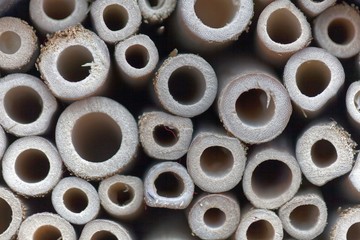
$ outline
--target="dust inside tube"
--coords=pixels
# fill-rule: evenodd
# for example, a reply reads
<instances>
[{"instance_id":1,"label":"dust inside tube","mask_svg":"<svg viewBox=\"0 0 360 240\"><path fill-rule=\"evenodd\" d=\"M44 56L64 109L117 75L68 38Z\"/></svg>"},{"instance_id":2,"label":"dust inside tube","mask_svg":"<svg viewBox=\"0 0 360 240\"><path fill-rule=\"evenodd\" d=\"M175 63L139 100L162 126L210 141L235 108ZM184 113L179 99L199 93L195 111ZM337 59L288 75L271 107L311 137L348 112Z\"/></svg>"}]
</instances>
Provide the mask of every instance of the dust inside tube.
<instances>
[{"instance_id":1,"label":"dust inside tube","mask_svg":"<svg viewBox=\"0 0 360 240\"><path fill-rule=\"evenodd\" d=\"M311 150L311 157L313 162L316 166L320 168L324 168L329 166L333 164L337 159L337 151L333 144L329 141L324 139L321 139L312 145Z\"/></svg>"},{"instance_id":2,"label":"dust inside tube","mask_svg":"<svg viewBox=\"0 0 360 240\"><path fill-rule=\"evenodd\" d=\"M98 112L90 113L83 116L77 120L73 128L72 135L72 142L76 151L84 160L92 162L103 162L109 159L115 155L120 148L122 139L122 135L120 127L118 125L111 117L104 113Z\"/></svg>"},{"instance_id":3,"label":"dust inside tube","mask_svg":"<svg viewBox=\"0 0 360 240\"><path fill-rule=\"evenodd\" d=\"M146 0L146 1L150 7L154 8L152 9L157 9L163 6L166 0Z\"/></svg>"},{"instance_id":4,"label":"dust inside tube","mask_svg":"<svg viewBox=\"0 0 360 240\"><path fill-rule=\"evenodd\" d=\"M248 240L271 239L274 239L275 235L275 231L271 223L265 220L259 220L250 224L248 227L246 234Z\"/></svg>"},{"instance_id":5,"label":"dust inside tube","mask_svg":"<svg viewBox=\"0 0 360 240\"><path fill-rule=\"evenodd\" d=\"M206 174L212 177L222 177L229 173L231 170L233 166L234 162L233 156L232 154L228 149L221 146L213 146L206 148L202 153L200 157L200 165L202 169L205 173Z\"/></svg>"},{"instance_id":6,"label":"dust inside tube","mask_svg":"<svg viewBox=\"0 0 360 240\"><path fill-rule=\"evenodd\" d=\"M23 181L29 183L35 183L39 182L43 180L48 176L50 169L50 164L49 160L46 155L41 151L37 149L29 149L20 153L17 158L15 164L15 171L17 176Z\"/></svg>"},{"instance_id":7,"label":"dust inside tube","mask_svg":"<svg viewBox=\"0 0 360 240\"><path fill-rule=\"evenodd\" d=\"M118 240L118 239L115 235L108 231L102 230L104 231L99 231L94 234L93 235L90 240Z\"/></svg>"},{"instance_id":8,"label":"dust inside tube","mask_svg":"<svg viewBox=\"0 0 360 240\"><path fill-rule=\"evenodd\" d=\"M62 237L61 233L59 229L53 226L49 225L44 225L40 227L34 232L32 240L56 240L63 239L60 237Z\"/></svg>"},{"instance_id":9,"label":"dust inside tube","mask_svg":"<svg viewBox=\"0 0 360 240\"><path fill-rule=\"evenodd\" d=\"M153 137L155 142L162 147L170 147L174 145L178 142L179 137L179 133L177 129L173 127L161 124L156 126L153 131Z\"/></svg>"},{"instance_id":10,"label":"dust inside tube","mask_svg":"<svg viewBox=\"0 0 360 240\"><path fill-rule=\"evenodd\" d=\"M43 3L43 9L46 15L51 18L57 20L62 20L68 17L72 14L75 9L76 0L44 0Z\"/></svg>"},{"instance_id":11,"label":"dust inside tube","mask_svg":"<svg viewBox=\"0 0 360 240\"><path fill-rule=\"evenodd\" d=\"M15 32L11 31L7 31L0 34L0 51L6 54L13 54L17 52L20 49L21 45L21 39L19 35Z\"/></svg>"},{"instance_id":12,"label":"dust inside tube","mask_svg":"<svg viewBox=\"0 0 360 240\"><path fill-rule=\"evenodd\" d=\"M183 182L180 177L176 173L170 172L162 172L157 178L154 183L157 193L160 196L170 198L179 197L183 192L185 187Z\"/></svg>"},{"instance_id":13,"label":"dust inside tube","mask_svg":"<svg viewBox=\"0 0 360 240\"><path fill-rule=\"evenodd\" d=\"M19 123L24 124L28 124L33 122L37 120L41 113L43 109L43 104L42 100L40 96L36 91L29 87L23 86L19 86L11 89L7 92L4 98L4 104L5 110L11 119Z\"/></svg>"},{"instance_id":14,"label":"dust inside tube","mask_svg":"<svg viewBox=\"0 0 360 240\"><path fill-rule=\"evenodd\" d=\"M4 233L8 228L10 225L12 221L12 214L13 216L12 210L9 204L4 199L0 198L0 207L1 211L0 218L0 235Z\"/></svg>"},{"instance_id":15,"label":"dust inside tube","mask_svg":"<svg viewBox=\"0 0 360 240\"><path fill-rule=\"evenodd\" d=\"M85 192L84 193L81 189L75 188L70 188L64 193L63 198L63 202L66 208L72 212L75 213L80 213L86 209L88 205L88 198Z\"/></svg>"},{"instance_id":16,"label":"dust inside tube","mask_svg":"<svg viewBox=\"0 0 360 240\"><path fill-rule=\"evenodd\" d=\"M126 61L133 67L137 69L140 69L145 68L149 61L149 53L147 49L142 45L138 44L134 45L133 45L128 48L127 49L125 53Z\"/></svg>"},{"instance_id":17,"label":"dust inside tube","mask_svg":"<svg viewBox=\"0 0 360 240\"><path fill-rule=\"evenodd\" d=\"M129 204L134 198L134 191L132 187L124 183L119 182L114 184L108 189L108 196L111 201L116 204L120 206L124 206Z\"/></svg>"},{"instance_id":18,"label":"dust inside tube","mask_svg":"<svg viewBox=\"0 0 360 240\"><path fill-rule=\"evenodd\" d=\"M349 228L346 235L346 239L349 240L357 240L359 238L360 234L360 223L358 222L353 224L352 224Z\"/></svg>"},{"instance_id":19,"label":"dust inside tube","mask_svg":"<svg viewBox=\"0 0 360 240\"><path fill-rule=\"evenodd\" d=\"M103 18L104 22L108 29L112 31L118 31L124 28L127 24L129 20L129 18L127 10L122 6L118 4L113 4L106 7L103 12Z\"/></svg>"},{"instance_id":20,"label":"dust inside tube","mask_svg":"<svg viewBox=\"0 0 360 240\"><path fill-rule=\"evenodd\" d=\"M289 217L291 225L295 228L303 231L307 231L313 228L317 223L319 218L320 212L317 206L313 205L302 205L297 207L291 212Z\"/></svg>"},{"instance_id":21,"label":"dust inside tube","mask_svg":"<svg viewBox=\"0 0 360 240\"><path fill-rule=\"evenodd\" d=\"M204 222L208 227L213 228L218 228L222 226L225 222L226 221L226 217L225 213L221 210L217 208L209 208L204 214L203 218Z\"/></svg>"},{"instance_id":22,"label":"dust inside tube","mask_svg":"<svg viewBox=\"0 0 360 240\"><path fill-rule=\"evenodd\" d=\"M345 45L349 43L354 40L355 34L355 28L352 22L347 19L343 18L337 18L339 19L335 19L329 24L328 29L328 34L331 40L337 44L341 45Z\"/></svg>"}]
</instances>

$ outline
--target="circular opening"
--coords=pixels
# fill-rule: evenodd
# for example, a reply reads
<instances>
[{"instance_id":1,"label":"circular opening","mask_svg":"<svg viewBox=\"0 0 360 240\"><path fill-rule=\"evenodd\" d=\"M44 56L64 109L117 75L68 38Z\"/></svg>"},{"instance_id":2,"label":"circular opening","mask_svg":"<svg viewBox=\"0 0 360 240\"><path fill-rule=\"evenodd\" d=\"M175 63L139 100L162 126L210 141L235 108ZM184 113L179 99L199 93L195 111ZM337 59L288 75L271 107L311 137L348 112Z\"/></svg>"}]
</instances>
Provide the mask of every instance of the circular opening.
<instances>
[{"instance_id":1,"label":"circular opening","mask_svg":"<svg viewBox=\"0 0 360 240\"><path fill-rule=\"evenodd\" d=\"M115 235L108 231L102 230L97 232L92 236L90 240L118 240L118 239Z\"/></svg>"},{"instance_id":2,"label":"circular opening","mask_svg":"<svg viewBox=\"0 0 360 240\"><path fill-rule=\"evenodd\" d=\"M257 240L264 239L262 240L269 239L274 239L275 235L275 231L271 223L265 220L259 220L250 224L250 225L248 228L246 233L247 237L248 240Z\"/></svg>"},{"instance_id":3,"label":"circular opening","mask_svg":"<svg viewBox=\"0 0 360 240\"><path fill-rule=\"evenodd\" d=\"M220 28L224 27L231 22L237 13L238 7L233 0L196 0L194 5L195 13L202 23L212 28Z\"/></svg>"},{"instance_id":4,"label":"circular opening","mask_svg":"<svg viewBox=\"0 0 360 240\"><path fill-rule=\"evenodd\" d=\"M72 14L75 8L76 0L44 0L43 3L43 9L46 15L51 18L57 20L61 20L66 18Z\"/></svg>"},{"instance_id":5,"label":"circular opening","mask_svg":"<svg viewBox=\"0 0 360 240\"><path fill-rule=\"evenodd\" d=\"M104 22L108 29L112 31L117 31L123 29L127 24L129 20L128 12L127 11L123 6L117 4L113 4L106 7L103 12L103 18Z\"/></svg>"},{"instance_id":6,"label":"circular opening","mask_svg":"<svg viewBox=\"0 0 360 240\"><path fill-rule=\"evenodd\" d=\"M114 156L120 148L122 137L121 129L115 121L111 117L104 113L94 112L95 113L90 113L83 116L77 120L73 128L72 135L72 141L76 151L82 158L88 161L93 162L102 162L107 160Z\"/></svg>"},{"instance_id":7,"label":"circular opening","mask_svg":"<svg viewBox=\"0 0 360 240\"><path fill-rule=\"evenodd\" d=\"M236 102L235 108L238 116L244 124L253 125L261 125L265 124L271 120L274 114L275 110L275 105L273 100L266 92L261 89L251 89L247 91L240 94Z\"/></svg>"},{"instance_id":8,"label":"circular opening","mask_svg":"<svg viewBox=\"0 0 360 240\"><path fill-rule=\"evenodd\" d=\"M174 145L178 142L179 137L179 133L177 129L169 126L163 125L159 125L155 127L153 131L153 137L156 143L161 146L164 147L170 147Z\"/></svg>"},{"instance_id":9,"label":"circular opening","mask_svg":"<svg viewBox=\"0 0 360 240\"><path fill-rule=\"evenodd\" d=\"M124 183L119 183L121 182L117 183L116 183L111 186L108 191L108 196L111 201L116 204L120 206L123 206L129 204L134 198L134 191L132 187Z\"/></svg>"},{"instance_id":10,"label":"circular opening","mask_svg":"<svg viewBox=\"0 0 360 240\"><path fill-rule=\"evenodd\" d=\"M300 38L302 32L300 23L296 16L290 11L286 8L282 8L273 12L269 17L267 23L267 32L269 37L275 42L281 44L289 44L294 42Z\"/></svg>"},{"instance_id":11,"label":"circular opening","mask_svg":"<svg viewBox=\"0 0 360 240\"><path fill-rule=\"evenodd\" d=\"M4 233L8 228L10 225L12 221L12 210L10 206L4 199L0 198L0 207L1 211L0 218L0 235Z\"/></svg>"},{"instance_id":12,"label":"circular opening","mask_svg":"<svg viewBox=\"0 0 360 240\"><path fill-rule=\"evenodd\" d=\"M23 86L19 86L11 89L7 92L4 98L4 107L6 112L10 118L19 123L24 124L28 124L33 122L38 119L42 112L43 104L42 100L40 96L36 91L31 88Z\"/></svg>"},{"instance_id":13,"label":"circular opening","mask_svg":"<svg viewBox=\"0 0 360 240\"><path fill-rule=\"evenodd\" d=\"M151 7L155 9L159 8L163 6L165 2L165 0L147 0L148 5Z\"/></svg>"},{"instance_id":14,"label":"circular opening","mask_svg":"<svg viewBox=\"0 0 360 240\"><path fill-rule=\"evenodd\" d=\"M35 232L32 239L35 240L58 240L63 238L59 229L53 226L49 225L46 225L39 227Z\"/></svg>"},{"instance_id":15,"label":"circular opening","mask_svg":"<svg viewBox=\"0 0 360 240\"><path fill-rule=\"evenodd\" d=\"M3 32L0 36L0 51L6 54L13 54L17 52L20 49L21 45L21 40L20 36L16 33L11 31L5 31L7 32Z\"/></svg>"},{"instance_id":16,"label":"circular opening","mask_svg":"<svg viewBox=\"0 0 360 240\"><path fill-rule=\"evenodd\" d=\"M184 66L177 69L173 72L169 78L168 83L169 91L175 101L179 102L180 104L189 105L197 103L203 96L206 88L205 80L203 74L197 69L193 67L189 66Z\"/></svg>"},{"instance_id":17,"label":"circular opening","mask_svg":"<svg viewBox=\"0 0 360 240\"><path fill-rule=\"evenodd\" d=\"M315 60L311 60L303 63L298 67L296 74L296 82L299 89L301 93L309 97L314 97L322 93L328 86L330 82L331 78L331 74L330 70L327 65L320 61Z\"/></svg>"},{"instance_id":18,"label":"circular opening","mask_svg":"<svg viewBox=\"0 0 360 240\"><path fill-rule=\"evenodd\" d=\"M203 218L206 225L211 228L216 228L220 227L224 224L226 220L226 216L224 212L217 208L209 208L205 213Z\"/></svg>"},{"instance_id":19,"label":"circular opening","mask_svg":"<svg viewBox=\"0 0 360 240\"><path fill-rule=\"evenodd\" d=\"M331 40L337 44L344 45L349 43L354 39L355 35L355 28L352 23L352 22L347 19L343 18L333 20L329 25L328 28L328 34Z\"/></svg>"},{"instance_id":20,"label":"circular opening","mask_svg":"<svg viewBox=\"0 0 360 240\"><path fill-rule=\"evenodd\" d=\"M359 239L360 233L360 223L358 222L353 224L352 224L348 230L347 233L346 239L349 240L355 240Z\"/></svg>"},{"instance_id":21,"label":"circular opening","mask_svg":"<svg viewBox=\"0 0 360 240\"><path fill-rule=\"evenodd\" d=\"M46 155L41 151L37 149L29 149L20 153L17 158L15 164L15 171L18 177L22 180L28 183L34 183L39 182L43 180L48 176L50 169L50 164L49 160Z\"/></svg>"},{"instance_id":22,"label":"circular opening","mask_svg":"<svg viewBox=\"0 0 360 240\"><path fill-rule=\"evenodd\" d=\"M326 140L322 139L313 144L311 148L311 156L312 160L316 166L322 168L327 167L333 164L337 159L337 151L333 144L330 142Z\"/></svg>"},{"instance_id":23,"label":"circular opening","mask_svg":"<svg viewBox=\"0 0 360 240\"><path fill-rule=\"evenodd\" d=\"M159 196L170 198L178 197L183 193L184 189L184 185L181 179L176 173L170 172L164 172L159 175L155 181L155 187Z\"/></svg>"},{"instance_id":24,"label":"circular opening","mask_svg":"<svg viewBox=\"0 0 360 240\"><path fill-rule=\"evenodd\" d=\"M133 45L128 48L127 49L125 53L126 60L128 63L128 64L137 69L145 68L149 61L149 53L147 49L143 45L135 44L137 45Z\"/></svg>"},{"instance_id":25,"label":"circular opening","mask_svg":"<svg viewBox=\"0 0 360 240\"><path fill-rule=\"evenodd\" d=\"M92 55L90 51L86 48L80 45L75 45L67 48L62 51L58 57L57 66L59 73L65 80L72 82L78 82L84 79L90 75L91 64L94 60Z\"/></svg>"},{"instance_id":26,"label":"circular opening","mask_svg":"<svg viewBox=\"0 0 360 240\"><path fill-rule=\"evenodd\" d=\"M253 190L255 194L263 198L277 198L286 191L287 191L291 184L292 180L292 173L289 167L284 163L280 161L276 160L267 160L258 165L255 169L253 173L251 181Z\"/></svg>"},{"instance_id":27,"label":"circular opening","mask_svg":"<svg viewBox=\"0 0 360 240\"><path fill-rule=\"evenodd\" d=\"M88 198L85 192L84 193L81 189L75 188L71 188L66 191L63 196L63 201L66 208L72 212L77 213L79 213L83 211L87 208L88 204Z\"/></svg>"},{"instance_id":28,"label":"circular opening","mask_svg":"<svg viewBox=\"0 0 360 240\"><path fill-rule=\"evenodd\" d=\"M202 153L200 157L200 165L203 171L208 175L214 177L221 177L229 173L231 170L233 166L234 162L233 156L232 154L228 149L221 146L212 146L207 148L202 152Z\"/></svg>"},{"instance_id":29,"label":"circular opening","mask_svg":"<svg viewBox=\"0 0 360 240\"><path fill-rule=\"evenodd\" d=\"M304 231L310 230L310 229L314 228L318 220L320 213L319 208L314 205L303 205L295 208L290 214L290 221L294 228Z\"/></svg>"}]
</instances>

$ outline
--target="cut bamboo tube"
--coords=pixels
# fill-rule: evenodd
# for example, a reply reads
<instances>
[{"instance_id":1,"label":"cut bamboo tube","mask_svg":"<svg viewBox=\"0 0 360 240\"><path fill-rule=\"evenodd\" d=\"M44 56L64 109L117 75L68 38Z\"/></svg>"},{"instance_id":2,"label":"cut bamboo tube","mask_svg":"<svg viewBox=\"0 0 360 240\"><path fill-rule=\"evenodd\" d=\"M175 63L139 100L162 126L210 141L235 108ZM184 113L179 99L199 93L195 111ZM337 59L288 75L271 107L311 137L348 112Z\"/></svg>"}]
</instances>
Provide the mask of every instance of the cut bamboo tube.
<instances>
[{"instance_id":1,"label":"cut bamboo tube","mask_svg":"<svg viewBox=\"0 0 360 240\"><path fill-rule=\"evenodd\" d=\"M329 239L332 240L344 239L349 240L354 240L358 239L359 235L360 227L360 206L356 205L345 209L336 215L332 221L334 221L329 235Z\"/></svg>"},{"instance_id":2,"label":"cut bamboo tube","mask_svg":"<svg viewBox=\"0 0 360 240\"><path fill-rule=\"evenodd\" d=\"M193 182L186 169L181 164L174 162L164 162L155 165L148 170L144 178L144 191L145 201L148 206L153 207L161 208L178 209L186 209L192 200L194 191L194 186Z\"/></svg>"},{"instance_id":3,"label":"cut bamboo tube","mask_svg":"<svg viewBox=\"0 0 360 240\"><path fill-rule=\"evenodd\" d=\"M106 42L110 44L114 44L127 38L137 32L140 26L141 22L141 13L137 1L119 0L103 0L93 2L91 6L90 14L93 26L96 33Z\"/></svg>"},{"instance_id":4,"label":"cut bamboo tube","mask_svg":"<svg viewBox=\"0 0 360 240\"><path fill-rule=\"evenodd\" d=\"M246 149L237 138L227 136L224 134L219 134L206 131L202 131L195 136L191 144L187 153L187 169L195 184L205 192L214 193L226 192L235 187L240 181L244 171L246 159Z\"/></svg>"},{"instance_id":5,"label":"cut bamboo tube","mask_svg":"<svg viewBox=\"0 0 360 240\"><path fill-rule=\"evenodd\" d=\"M30 17L34 25L39 32L43 34L52 33L80 23L86 18L88 12L89 4L89 0L30 0L29 11Z\"/></svg>"},{"instance_id":6,"label":"cut bamboo tube","mask_svg":"<svg viewBox=\"0 0 360 240\"><path fill-rule=\"evenodd\" d=\"M14 135L19 136L41 135L47 132L51 126L52 120L58 105L56 100L46 86L42 82L40 79L27 74L10 74L0 80L0 123L6 131Z\"/></svg>"},{"instance_id":7,"label":"cut bamboo tube","mask_svg":"<svg viewBox=\"0 0 360 240\"><path fill-rule=\"evenodd\" d=\"M38 39L33 28L26 22L18 18L10 17L4 17L0 19L0 72L11 73L15 72L19 73L22 72L26 72L31 69L34 65L39 53Z\"/></svg>"},{"instance_id":8,"label":"cut bamboo tube","mask_svg":"<svg viewBox=\"0 0 360 240\"><path fill-rule=\"evenodd\" d=\"M142 86L148 83L148 81L151 77L157 65L159 60L159 56L157 48L154 43L147 35L140 34L129 38L121 42L116 45L114 54L115 58L115 62L120 73L122 79L130 85L133 86Z\"/></svg>"},{"instance_id":9,"label":"cut bamboo tube","mask_svg":"<svg viewBox=\"0 0 360 240\"><path fill-rule=\"evenodd\" d=\"M76 233L73 226L68 222L57 214L49 213L43 212L45 213L38 213L31 216L24 220L20 227L18 235L18 239L25 240L57 240L61 239L72 240L76 240L77 238Z\"/></svg>"},{"instance_id":10,"label":"cut bamboo tube","mask_svg":"<svg viewBox=\"0 0 360 240\"><path fill-rule=\"evenodd\" d=\"M336 97L345 80L345 72L339 60L326 51L320 48L308 47L294 54L285 65L283 78L284 84L288 91L291 99L302 113L307 117L313 117L320 114L329 103L333 101Z\"/></svg>"},{"instance_id":11,"label":"cut bamboo tube","mask_svg":"<svg viewBox=\"0 0 360 240\"><path fill-rule=\"evenodd\" d=\"M191 229L194 235L202 239L212 240L213 239L225 239L229 237L234 233L236 229L239 224L240 218L240 208L238 202L232 197L228 196L224 194L212 194L208 195L204 195L195 200L190 207L188 211L188 222Z\"/></svg>"},{"instance_id":12,"label":"cut bamboo tube","mask_svg":"<svg viewBox=\"0 0 360 240\"><path fill-rule=\"evenodd\" d=\"M6 151L2 160L2 174L4 179L7 184L14 192L27 197L42 197L52 190L62 177L62 160L55 146L49 141L41 137L33 136L18 139L11 144Z\"/></svg>"},{"instance_id":13,"label":"cut bamboo tube","mask_svg":"<svg viewBox=\"0 0 360 240\"><path fill-rule=\"evenodd\" d=\"M108 213L117 218L126 220L130 220L135 218L141 213L143 209L144 193L143 181L139 178L131 176L116 175L100 182L98 190L100 200L103 207Z\"/></svg>"},{"instance_id":14,"label":"cut bamboo tube","mask_svg":"<svg viewBox=\"0 0 360 240\"><path fill-rule=\"evenodd\" d=\"M113 221L102 219L97 219L90 222L85 225L80 236L79 240L110 240L114 239L115 240L131 240L133 239L130 234L124 227L117 223Z\"/></svg>"},{"instance_id":15,"label":"cut bamboo tube","mask_svg":"<svg viewBox=\"0 0 360 240\"><path fill-rule=\"evenodd\" d=\"M296 144L296 156L304 176L313 184L320 187L329 181L345 174L351 170L353 165L356 143L350 138L350 134L345 131L342 127L335 122L320 122L309 126L300 136Z\"/></svg>"},{"instance_id":16,"label":"cut bamboo tube","mask_svg":"<svg viewBox=\"0 0 360 240\"><path fill-rule=\"evenodd\" d=\"M105 43L94 33L84 28L80 24L56 33L49 38L45 45L41 49L41 53L37 62L37 66L42 78L46 83L54 95L62 100L70 101L77 100L94 95L98 94L104 91L105 89L110 67L110 58L108 49Z\"/></svg>"},{"instance_id":17,"label":"cut bamboo tube","mask_svg":"<svg viewBox=\"0 0 360 240\"><path fill-rule=\"evenodd\" d=\"M349 58L354 56L360 52L360 17L356 9L346 4L338 4L334 6L329 8L319 15L314 21L313 29L314 33L314 38L319 45L321 47L325 49L335 56L339 58Z\"/></svg>"},{"instance_id":18,"label":"cut bamboo tube","mask_svg":"<svg viewBox=\"0 0 360 240\"><path fill-rule=\"evenodd\" d=\"M208 109L212 104L216 96L218 83L216 75L211 65L199 56L192 54L180 54L176 56L166 59L158 71L154 80L154 87L156 95L163 108L172 113L184 117L193 117L202 113Z\"/></svg>"},{"instance_id":19,"label":"cut bamboo tube","mask_svg":"<svg viewBox=\"0 0 360 240\"><path fill-rule=\"evenodd\" d=\"M177 160L186 154L192 139L193 129L192 119L175 116L164 112L156 111L142 113L144 114L139 119L139 124L140 142L146 154L153 158L164 160Z\"/></svg>"},{"instance_id":20,"label":"cut bamboo tube","mask_svg":"<svg viewBox=\"0 0 360 240\"><path fill-rule=\"evenodd\" d=\"M351 84L348 89L346 95L346 107L347 113L349 120L354 127L360 128L360 81L356 81L352 83Z\"/></svg>"},{"instance_id":21,"label":"cut bamboo tube","mask_svg":"<svg viewBox=\"0 0 360 240\"><path fill-rule=\"evenodd\" d=\"M100 201L96 189L88 182L82 179L74 177L68 177L62 179L56 186L52 192L51 198L52 204L56 212L62 217L66 220L73 224L82 225L96 218L99 212L100 208Z\"/></svg>"},{"instance_id":22,"label":"cut bamboo tube","mask_svg":"<svg viewBox=\"0 0 360 240\"><path fill-rule=\"evenodd\" d=\"M138 0L138 4L142 15L143 21L144 23L149 24L160 24L165 20L172 14L175 9L178 0Z\"/></svg>"},{"instance_id":23,"label":"cut bamboo tube","mask_svg":"<svg viewBox=\"0 0 360 240\"><path fill-rule=\"evenodd\" d=\"M358 195L360 196L360 160L360 156L358 153L356 159L355 164L352 169L350 173L348 178L349 182L352 186L352 187L356 189ZM358 200L360 200L360 197L359 198ZM349 189L350 191L350 188Z\"/></svg>"},{"instance_id":24,"label":"cut bamboo tube","mask_svg":"<svg viewBox=\"0 0 360 240\"><path fill-rule=\"evenodd\" d=\"M136 155L138 144L138 132L137 125L134 118L127 109L115 101L104 97L91 97L74 103L67 107L59 117L56 128L55 138L58 149L66 167L76 175L85 179L90 179L94 180L106 178L124 170L132 161Z\"/></svg>"},{"instance_id":25,"label":"cut bamboo tube","mask_svg":"<svg viewBox=\"0 0 360 240\"><path fill-rule=\"evenodd\" d=\"M284 0L276 0L268 5L262 12L259 17L256 30L256 41L258 53L263 59L276 66L283 66L290 57L296 52L306 47L311 41L311 28L302 12L290 1Z\"/></svg>"},{"instance_id":26,"label":"cut bamboo tube","mask_svg":"<svg viewBox=\"0 0 360 240\"><path fill-rule=\"evenodd\" d=\"M315 0L308 1L310 0L297 0L297 4L298 6L308 17L313 18L317 16L327 9L328 8L336 4L336 0L323 0L319 1Z\"/></svg>"}]
</instances>

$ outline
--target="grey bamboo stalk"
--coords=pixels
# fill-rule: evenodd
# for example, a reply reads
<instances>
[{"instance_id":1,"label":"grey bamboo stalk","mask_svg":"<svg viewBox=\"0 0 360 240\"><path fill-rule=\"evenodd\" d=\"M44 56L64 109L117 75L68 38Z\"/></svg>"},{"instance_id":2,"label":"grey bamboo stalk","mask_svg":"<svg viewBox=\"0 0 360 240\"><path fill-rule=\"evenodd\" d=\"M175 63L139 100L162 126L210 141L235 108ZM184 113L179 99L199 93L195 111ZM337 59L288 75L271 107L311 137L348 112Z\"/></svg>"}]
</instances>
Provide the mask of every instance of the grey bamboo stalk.
<instances>
[{"instance_id":1,"label":"grey bamboo stalk","mask_svg":"<svg viewBox=\"0 0 360 240\"><path fill-rule=\"evenodd\" d=\"M135 119L125 107L113 100L103 97L91 97L74 103L65 109L59 118L56 127L55 138L57 147L66 167L76 175L85 179L91 180L102 179L111 176L124 170L132 161L135 157L139 141L137 125Z\"/></svg>"},{"instance_id":2,"label":"grey bamboo stalk","mask_svg":"<svg viewBox=\"0 0 360 240\"><path fill-rule=\"evenodd\" d=\"M79 240L93 240L110 239L127 240L131 240L133 239L128 231L122 226L120 224L113 221L102 219L97 219L90 222L85 225L80 236Z\"/></svg>"},{"instance_id":3,"label":"grey bamboo stalk","mask_svg":"<svg viewBox=\"0 0 360 240\"><path fill-rule=\"evenodd\" d=\"M90 15L94 28L97 34L106 42L110 44L114 44L127 38L135 34L138 30L140 26L141 22L141 13L137 1L131 0L132 1L124 0L104 0L93 2L91 6Z\"/></svg>"},{"instance_id":4,"label":"grey bamboo stalk","mask_svg":"<svg viewBox=\"0 0 360 240\"><path fill-rule=\"evenodd\" d=\"M141 144L146 154L153 158L164 160L177 160L186 154L192 139L193 129L193 125L191 119L172 115L164 112L156 111L149 112L146 112L141 115L139 119L139 134Z\"/></svg>"},{"instance_id":5,"label":"grey bamboo stalk","mask_svg":"<svg viewBox=\"0 0 360 240\"><path fill-rule=\"evenodd\" d=\"M317 16L327 9L328 8L336 4L336 0L326 0L318 1L310 0L312 1L304 0L297 0L297 4L302 11L309 17L312 18Z\"/></svg>"},{"instance_id":6,"label":"grey bamboo stalk","mask_svg":"<svg viewBox=\"0 0 360 240\"><path fill-rule=\"evenodd\" d=\"M142 15L143 21L144 23L149 24L160 24L165 20L172 14L175 9L177 2L177 0L160 0L156 1L148 0L138 0L138 4Z\"/></svg>"},{"instance_id":7,"label":"grey bamboo stalk","mask_svg":"<svg viewBox=\"0 0 360 240\"><path fill-rule=\"evenodd\" d=\"M58 32L51 36L41 49L41 53L37 62L37 66L42 78L47 84L54 96L62 100L69 101L77 100L105 92L110 66L110 58L108 49L105 43L94 33L84 28L80 24Z\"/></svg>"},{"instance_id":8,"label":"grey bamboo stalk","mask_svg":"<svg viewBox=\"0 0 360 240\"><path fill-rule=\"evenodd\" d=\"M77 238L74 228L70 223L56 214L44 212L45 213L38 213L31 216L25 219L23 223L21 224L18 235L18 239L27 240L53 239L76 240Z\"/></svg>"},{"instance_id":9,"label":"grey bamboo stalk","mask_svg":"<svg viewBox=\"0 0 360 240\"><path fill-rule=\"evenodd\" d=\"M352 83L351 84L348 89L346 95L346 106L348 118L351 124L356 127L360 129L360 81L356 81Z\"/></svg>"},{"instance_id":10,"label":"grey bamboo stalk","mask_svg":"<svg viewBox=\"0 0 360 240\"><path fill-rule=\"evenodd\" d=\"M340 213L334 214L333 219L330 220L333 222L329 237L330 240L345 239L350 240L354 240L358 238L358 233L360 230L360 206L356 205L342 210Z\"/></svg>"},{"instance_id":11,"label":"grey bamboo stalk","mask_svg":"<svg viewBox=\"0 0 360 240\"><path fill-rule=\"evenodd\" d=\"M144 178L144 196L146 204L151 207L163 208L176 209L186 209L192 200L194 191L194 184L185 167L178 163L174 162L162 162L151 167L147 172Z\"/></svg>"},{"instance_id":12,"label":"grey bamboo stalk","mask_svg":"<svg viewBox=\"0 0 360 240\"><path fill-rule=\"evenodd\" d=\"M11 73L15 72L19 73L22 72L26 72L31 69L34 65L39 53L38 39L33 28L26 22L18 18L10 17L4 17L0 19L0 72Z\"/></svg>"},{"instance_id":13,"label":"grey bamboo stalk","mask_svg":"<svg viewBox=\"0 0 360 240\"><path fill-rule=\"evenodd\" d=\"M355 164L352 169L348 177L349 182L356 190L359 195L360 195L360 156L358 153L356 159ZM359 199L360 201L360 196Z\"/></svg>"},{"instance_id":14,"label":"grey bamboo stalk","mask_svg":"<svg viewBox=\"0 0 360 240\"><path fill-rule=\"evenodd\" d=\"M10 74L0 80L0 123L6 131L14 135L19 136L41 135L47 132L51 125L53 117L58 105L56 100L42 81L36 77L26 74Z\"/></svg>"}]
</instances>

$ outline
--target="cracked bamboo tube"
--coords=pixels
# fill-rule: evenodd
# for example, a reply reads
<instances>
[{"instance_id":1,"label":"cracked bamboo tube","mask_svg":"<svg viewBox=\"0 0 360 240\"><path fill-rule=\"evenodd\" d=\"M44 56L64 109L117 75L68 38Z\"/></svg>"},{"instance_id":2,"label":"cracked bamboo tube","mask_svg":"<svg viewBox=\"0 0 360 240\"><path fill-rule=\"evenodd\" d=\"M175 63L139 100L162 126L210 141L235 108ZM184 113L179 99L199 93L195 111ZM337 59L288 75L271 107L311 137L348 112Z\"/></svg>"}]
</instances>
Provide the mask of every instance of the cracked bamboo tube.
<instances>
[{"instance_id":1,"label":"cracked bamboo tube","mask_svg":"<svg viewBox=\"0 0 360 240\"><path fill-rule=\"evenodd\" d=\"M351 124L356 127L360 129L360 81L356 81L352 83L351 83L348 89L347 88L346 99L346 107L348 118Z\"/></svg>"},{"instance_id":2,"label":"cracked bamboo tube","mask_svg":"<svg viewBox=\"0 0 360 240\"><path fill-rule=\"evenodd\" d=\"M329 234L329 239L332 240L342 239L353 240L357 239L359 235L360 227L360 206L358 205L354 205L356 206L349 207L338 212L331 217L333 218L329 220L333 223L331 223L331 230Z\"/></svg>"},{"instance_id":3,"label":"cracked bamboo tube","mask_svg":"<svg viewBox=\"0 0 360 240\"><path fill-rule=\"evenodd\" d=\"M170 16L173 12L174 11L177 4L177 0L138 0L138 4L142 15L143 21L144 23L149 24L160 24Z\"/></svg>"},{"instance_id":4,"label":"cracked bamboo tube","mask_svg":"<svg viewBox=\"0 0 360 240\"><path fill-rule=\"evenodd\" d=\"M131 240L133 239L130 233L121 225L120 224L113 221L102 219L97 219L90 222L85 225L80 236L79 240L100 240L104 239L111 240L109 239L126 240Z\"/></svg>"},{"instance_id":5,"label":"cracked bamboo tube","mask_svg":"<svg viewBox=\"0 0 360 240\"><path fill-rule=\"evenodd\" d=\"M336 4L336 0L326 0L318 1L310 0L312 1L304 0L297 0L297 4L298 6L308 17L313 18L317 16L327 9L328 8Z\"/></svg>"}]
</instances>

